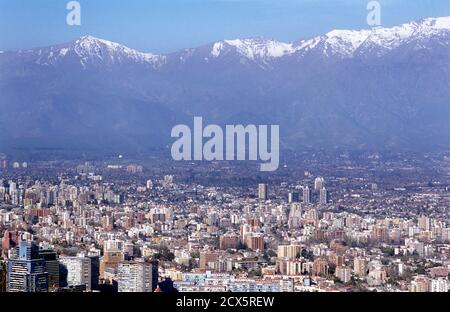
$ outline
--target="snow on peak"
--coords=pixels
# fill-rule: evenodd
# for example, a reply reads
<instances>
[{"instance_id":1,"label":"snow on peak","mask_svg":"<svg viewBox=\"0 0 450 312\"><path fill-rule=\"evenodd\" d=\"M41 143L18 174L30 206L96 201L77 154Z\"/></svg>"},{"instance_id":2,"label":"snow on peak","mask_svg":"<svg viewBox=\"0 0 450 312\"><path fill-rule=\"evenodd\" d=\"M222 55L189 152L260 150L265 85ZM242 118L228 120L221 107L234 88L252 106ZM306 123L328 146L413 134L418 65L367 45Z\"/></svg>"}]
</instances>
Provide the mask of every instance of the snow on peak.
<instances>
[{"instance_id":1,"label":"snow on peak","mask_svg":"<svg viewBox=\"0 0 450 312\"><path fill-rule=\"evenodd\" d=\"M73 48L75 52L82 60L82 64L84 64L88 58L96 58L104 61L114 63L119 62L119 63L127 59L131 59L142 63L145 62L155 65L160 65L165 62L166 57L149 53L143 53L133 49L129 48L118 43L97 38L88 35L81 37L74 42Z\"/></svg>"},{"instance_id":2,"label":"snow on peak","mask_svg":"<svg viewBox=\"0 0 450 312\"><path fill-rule=\"evenodd\" d=\"M227 53L227 48L232 48L236 50L240 55L244 56L249 59L254 60L260 59L263 60L281 57L285 55L293 53L295 50L291 43L285 43L277 41L264 39L236 39L232 40L226 40L214 43L212 48L211 53L214 57L219 57L223 53Z\"/></svg>"},{"instance_id":3,"label":"snow on peak","mask_svg":"<svg viewBox=\"0 0 450 312\"><path fill-rule=\"evenodd\" d=\"M349 30L333 30L325 35L325 41L328 47L332 49L331 53L337 53L341 54L345 56L351 56L360 45L370 36L371 32L370 30L363 30L359 31Z\"/></svg>"},{"instance_id":4,"label":"snow on peak","mask_svg":"<svg viewBox=\"0 0 450 312\"><path fill-rule=\"evenodd\" d=\"M438 29L445 29L450 30L450 16L446 16L448 17L441 17L431 18L427 18L422 21L422 24L427 26L431 28Z\"/></svg>"},{"instance_id":5,"label":"snow on peak","mask_svg":"<svg viewBox=\"0 0 450 312\"><path fill-rule=\"evenodd\" d=\"M321 44L324 54L328 56L333 55L339 55L343 57L352 57L356 52L365 47L369 49L379 48L379 54L397 47L403 43L414 38L429 37L440 32L450 30L450 17L441 17L439 18L428 18L418 22L414 22L406 23L402 25L388 28L380 27L367 30L334 30L322 36L307 40L303 40L297 45L297 49L304 52Z\"/></svg>"}]
</instances>

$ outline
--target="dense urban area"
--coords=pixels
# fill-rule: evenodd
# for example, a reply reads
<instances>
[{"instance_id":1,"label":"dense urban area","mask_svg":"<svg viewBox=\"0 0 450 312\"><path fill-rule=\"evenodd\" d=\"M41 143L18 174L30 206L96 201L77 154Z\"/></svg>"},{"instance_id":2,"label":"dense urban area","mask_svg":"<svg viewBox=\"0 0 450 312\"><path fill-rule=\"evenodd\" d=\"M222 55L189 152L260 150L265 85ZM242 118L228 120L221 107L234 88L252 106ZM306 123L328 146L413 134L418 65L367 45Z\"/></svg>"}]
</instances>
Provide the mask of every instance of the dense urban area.
<instances>
[{"instance_id":1,"label":"dense urban area","mask_svg":"<svg viewBox=\"0 0 450 312\"><path fill-rule=\"evenodd\" d=\"M333 155L306 152L285 154L277 173L260 173L257 164L250 162L166 162L156 158L132 158L122 155L101 159L52 160L32 159L27 161L0 154L0 292L283 292L447 292L449 285L450 251L450 153L438 153L425 155L364 153L340 153Z\"/></svg>"}]
</instances>

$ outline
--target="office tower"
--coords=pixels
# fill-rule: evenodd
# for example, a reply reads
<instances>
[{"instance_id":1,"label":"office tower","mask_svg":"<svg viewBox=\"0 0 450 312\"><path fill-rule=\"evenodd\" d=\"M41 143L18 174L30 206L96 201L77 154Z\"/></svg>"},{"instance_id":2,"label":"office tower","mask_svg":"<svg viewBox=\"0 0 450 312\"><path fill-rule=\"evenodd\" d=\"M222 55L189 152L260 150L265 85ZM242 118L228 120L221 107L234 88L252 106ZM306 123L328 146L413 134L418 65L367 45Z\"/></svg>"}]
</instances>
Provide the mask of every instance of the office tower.
<instances>
[{"instance_id":1,"label":"office tower","mask_svg":"<svg viewBox=\"0 0 450 312\"><path fill-rule=\"evenodd\" d=\"M75 257L60 257L60 261L67 269L67 282L68 286L85 286L87 290L91 290L91 259L83 254L80 254Z\"/></svg>"},{"instance_id":2,"label":"office tower","mask_svg":"<svg viewBox=\"0 0 450 312\"><path fill-rule=\"evenodd\" d=\"M258 187L258 191L259 199L262 200L267 200L268 198L268 185L263 183L260 183Z\"/></svg>"},{"instance_id":3,"label":"office tower","mask_svg":"<svg viewBox=\"0 0 450 312\"><path fill-rule=\"evenodd\" d=\"M156 262L146 262L126 261L118 264L118 271L117 275L118 283L118 292L152 292L156 289L158 280L158 271Z\"/></svg>"},{"instance_id":4,"label":"office tower","mask_svg":"<svg viewBox=\"0 0 450 312\"><path fill-rule=\"evenodd\" d=\"M48 275L48 284L50 289L53 288L59 288L60 276L59 271L60 273L58 257L56 252L53 249L47 248L43 249L39 249L39 257L43 259L45 262L46 268Z\"/></svg>"},{"instance_id":5,"label":"office tower","mask_svg":"<svg viewBox=\"0 0 450 312\"><path fill-rule=\"evenodd\" d=\"M324 178L319 176L319 177L316 178L314 182L314 189L317 191L321 190L325 185L325 183Z\"/></svg>"},{"instance_id":6,"label":"office tower","mask_svg":"<svg viewBox=\"0 0 450 312\"><path fill-rule=\"evenodd\" d=\"M304 186L306 187L303 187L303 203L308 204L312 203L311 202L311 191L308 186Z\"/></svg>"},{"instance_id":7,"label":"office tower","mask_svg":"<svg viewBox=\"0 0 450 312\"><path fill-rule=\"evenodd\" d=\"M288 202L291 203L296 203L300 201L300 196L298 192L289 192L288 197Z\"/></svg>"},{"instance_id":8,"label":"office tower","mask_svg":"<svg viewBox=\"0 0 450 312\"><path fill-rule=\"evenodd\" d=\"M328 202L328 193L325 187L324 186L321 190L320 188L319 195L319 203L322 204L327 204Z\"/></svg>"},{"instance_id":9,"label":"office tower","mask_svg":"<svg viewBox=\"0 0 450 312\"><path fill-rule=\"evenodd\" d=\"M362 277L366 276L367 269L366 268L366 261L364 258L356 257L354 259L354 274L357 276Z\"/></svg>"},{"instance_id":10,"label":"office tower","mask_svg":"<svg viewBox=\"0 0 450 312\"><path fill-rule=\"evenodd\" d=\"M7 288L9 292L44 292L48 291L48 274L46 271L45 261L39 257L39 248L33 242L21 241L16 249L16 253L12 259L8 260L7 266L8 274L8 286Z\"/></svg>"},{"instance_id":11,"label":"office tower","mask_svg":"<svg viewBox=\"0 0 450 312\"><path fill-rule=\"evenodd\" d=\"M90 258L91 262L91 289L94 290L99 290L100 269L100 259L98 255L90 254L87 256Z\"/></svg>"}]
</instances>

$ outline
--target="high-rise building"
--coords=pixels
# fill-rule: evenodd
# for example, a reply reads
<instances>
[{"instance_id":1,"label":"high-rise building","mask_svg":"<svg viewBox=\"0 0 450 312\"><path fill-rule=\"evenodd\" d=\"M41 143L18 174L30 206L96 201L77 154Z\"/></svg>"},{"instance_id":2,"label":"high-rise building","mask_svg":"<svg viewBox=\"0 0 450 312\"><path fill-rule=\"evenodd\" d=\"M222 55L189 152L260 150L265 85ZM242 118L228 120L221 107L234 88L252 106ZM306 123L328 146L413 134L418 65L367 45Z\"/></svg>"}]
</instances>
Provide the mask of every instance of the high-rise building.
<instances>
[{"instance_id":1,"label":"high-rise building","mask_svg":"<svg viewBox=\"0 0 450 312\"><path fill-rule=\"evenodd\" d=\"M319 177L316 178L314 182L314 189L317 191L321 190L325 185L325 182L324 178L319 176Z\"/></svg>"},{"instance_id":2,"label":"high-rise building","mask_svg":"<svg viewBox=\"0 0 450 312\"><path fill-rule=\"evenodd\" d=\"M239 236L235 234L226 234L222 236L221 235L219 245L221 250L233 249L237 249L239 244Z\"/></svg>"},{"instance_id":3,"label":"high-rise building","mask_svg":"<svg viewBox=\"0 0 450 312\"><path fill-rule=\"evenodd\" d=\"M100 269L100 259L98 255L90 254L87 256L90 258L91 262L91 289L94 290L99 290Z\"/></svg>"},{"instance_id":4,"label":"high-rise building","mask_svg":"<svg viewBox=\"0 0 450 312\"><path fill-rule=\"evenodd\" d=\"M117 270L118 264L124 260L124 255L122 251L118 250L106 250L108 251L104 251L104 253L100 260L100 278L106 278L105 273L105 272L109 270L113 270L113 271Z\"/></svg>"},{"instance_id":5,"label":"high-rise building","mask_svg":"<svg viewBox=\"0 0 450 312\"><path fill-rule=\"evenodd\" d=\"M422 216L418 218L418 226L420 230L425 231L430 231L431 227L431 219L427 217L423 216Z\"/></svg>"},{"instance_id":6,"label":"high-rise building","mask_svg":"<svg viewBox=\"0 0 450 312\"><path fill-rule=\"evenodd\" d=\"M298 203L300 200L300 194L297 192L289 192L288 197L288 202L291 203Z\"/></svg>"},{"instance_id":7,"label":"high-rise building","mask_svg":"<svg viewBox=\"0 0 450 312\"><path fill-rule=\"evenodd\" d=\"M328 268L329 270L328 262L324 259L319 258L314 260L312 269L313 275L318 276L327 276L328 274Z\"/></svg>"},{"instance_id":8,"label":"high-rise building","mask_svg":"<svg viewBox=\"0 0 450 312\"><path fill-rule=\"evenodd\" d=\"M262 200L267 200L268 198L268 185L263 183L262 183L258 185L258 191L259 199Z\"/></svg>"},{"instance_id":9,"label":"high-rise building","mask_svg":"<svg viewBox=\"0 0 450 312\"><path fill-rule=\"evenodd\" d=\"M60 261L67 269L67 282L68 286L76 287L77 286L86 286L86 290L91 290L91 259L83 254L80 254L74 257L60 257Z\"/></svg>"},{"instance_id":10,"label":"high-rise building","mask_svg":"<svg viewBox=\"0 0 450 312\"><path fill-rule=\"evenodd\" d=\"M118 264L118 271L117 275L118 283L118 292L152 292L156 289L158 280L158 268L156 262L145 262L129 261L125 261Z\"/></svg>"},{"instance_id":11,"label":"high-rise building","mask_svg":"<svg viewBox=\"0 0 450 312\"><path fill-rule=\"evenodd\" d=\"M351 280L352 272L351 268L350 268L343 266L337 266L335 272L335 276L340 280L345 283L349 282Z\"/></svg>"},{"instance_id":12,"label":"high-rise building","mask_svg":"<svg viewBox=\"0 0 450 312\"><path fill-rule=\"evenodd\" d=\"M444 278L433 279L431 282L430 292L448 292L448 280L445 276Z\"/></svg>"},{"instance_id":13,"label":"high-rise building","mask_svg":"<svg viewBox=\"0 0 450 312\"><path fill-rule=\"evenodd\" d=\"M264 251L264 238L262 235L258 234L252 234L248 236L247 237L246 242L248 248L253 250L255 251L259 250L260 251Z\"/></svg>"},{"instance_id":14,"label":"high-rise building","mask_svg":"<svg viewBox=\"0 0 450 312\"><path fill-rule=\"evenodd\" d=\"M320 189L319 194L319 203L322 204L327 204L328 202L328 192L325 187L324 187Z\"/></svg>"},{"instance_id":15,"label":"high-rise building","mask_svg":"<svg viewBox=\"0 0 450 312\"><path fill-rule=\"evenodd\" d=\"M50 289L53 288L59 288L60 275L59 274L60 269L59 268L59 263L57 254L54 250L49 248L44 248L46 249L40 249L39 252L39 257L43 259L45 262L46 268L48 275L48 284Z\"/></svg>"},{"instance_id":16,"label":"high-rise building","mask_svg":"<svg viewBox=\"0 0 450 312\"><path fill-rule=\"evenodd\" d=\"M201 252L200 253L200 261L199 265L200 269L209 269L213 270L217 268L218 255L216 252L212 251L203 251Z\"/></svg>"},{"instance_id":17,"label":"high-rise building","mask_svg":"<svg viewBox=\"0 0 450 312\"><path fill-rule=\"evenodd\" d=\"M303 187L303 203L308 204L312 203L311 202L311 191L309 187L308 186L304 186L306 187Z\"/></svg>"},{"instance_id":18,"label":"high-rise building","mask_svg":"<svg viewBox=\"0 0 450 312\"><path fill-rule=\"evenodd\" d=\"M300 203L292 203L291 208L289 212L289 216L292 217L296 217L300 219L302 216L302 207Z\"/></svg>"},{"instance_id":19,"label":"high-rise building","mask_svg":"<svg viewBox=\"0 0 450 312\"><path fill-rule=\"evenodd\" d=\"M372 233L372 237L375 241L386 242L389 240L388 230L387 227L383 226L375 226L373 229Z\"/></svg>"},{"instance_id":20,"label":"high-rise building","mask_svg":"<svg viewBox=\"0 0 450 312\"><path fill-rule=\"evenodd\" d=\"M363 258L359 257L355 257L354 260L354 274L357 276L362 277L366 276L367 271L366 264L366 260Z\"/></svg>"},{"instance_id":21,"label":"high-rise building","mask_svg":"<svg viewBox=\"0 0 450 312\"><path fill-rule=\"evenodd\" d=\"M44 292L48 291L48 274L46 271L45 259L40 258L38 246L33 243L33 242L21 241L16 249L16 254L7 262L8 280L8 285L7 290L10 292Z\"/></svg>"},{"instance_id":22,"label":"high-rise building","mask_svg":"<svg viewBox=\"0 0 450 312\"><path fill-rule=\"evenodd\" d=\"M297 245L291 244L289 245L279 245L277 249L277 254L278 258L282 258L295 259L300 252L301 248L300 245Z\"/></svg>"}]
</instances>

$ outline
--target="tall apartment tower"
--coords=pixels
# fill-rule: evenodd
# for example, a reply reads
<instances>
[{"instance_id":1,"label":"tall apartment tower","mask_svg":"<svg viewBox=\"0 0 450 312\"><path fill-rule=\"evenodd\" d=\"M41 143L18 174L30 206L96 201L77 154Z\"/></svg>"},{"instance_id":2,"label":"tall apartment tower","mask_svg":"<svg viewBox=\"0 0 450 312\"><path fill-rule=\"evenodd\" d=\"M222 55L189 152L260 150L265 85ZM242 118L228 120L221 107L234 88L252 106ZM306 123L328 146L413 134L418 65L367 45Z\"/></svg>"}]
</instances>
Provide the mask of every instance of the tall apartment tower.
<instances>
[{"instance_id":1,"label":"tall apartment tower","mask_svg":"<svg viewBox=\"0 0 450 312\"><path fill-rule=\"evenodd\" d=\"M326 188L324 186L321 190L320 188L319 195L319 203L322 204L327 204L328 202L328 192Z\"/></svg>"},{"instance_id":2,"label":"tall apartment tower","mask_svg":"<svg viewBox=\"0 0 450 312\"><path fill-rule=\"evenodd\" d=\"M303 187L303 203L308 204L312 203L311 202L311 191L308 186L304 186L306 187Z\"/></svg>"},{"instance_id":3,"label":"tall apartment tower","mask_svg":"<svg viewBox=\"0 0 450 312\"><path fill-rule=\"evenodd\" d=\"M118 264L118 292L152 292L156 289L158 281L158 267L156 262L149 262L125 261Z\"/></svg>"},{"instance_id":4,"label":"tall apartment tower","mask_svg":"<svg viewBox=\"0 0 450 312\"><path fill-rule=\"evenodd\" d=\"M300 196L298 192L289 192L288 197L288 203L298 203L300 200Z\"/></svg>"},{"instance_id":5,"label":"tall apartment tower","mask_svg":"<svg viewBox=\"0 0 450 312\"><path fill-rule=\"evenodd\" d=\"M258 191L259 199L262 200L267 200L268 198L268 185L263 183L260 183L258 187Z\"/></svg>"},{"instance_id":6,"label":"tall apartment tower","mask_svg":"<svg viewBox=\"0 0 450 312\"><path fill-rule=\"evenodd\" d=\"M325 182L324 178L319 176L319 177L316 178L314 182L314 187L315 191L319 191L320 190L325 186Z\"/></svg>"},{"instance_id":7,"label":"tall apartment tower","mask_svg":"<svg viewBox=\"0 0 450 312\"><path fill-rule=\"evenodd\" d=\"M68 286L86 286L86 290L91 290L91 258L87 257L83 254L80 254L75 257L61 257L60 261L67 269L67 282Z\"/></svg>"}]
</instances>

